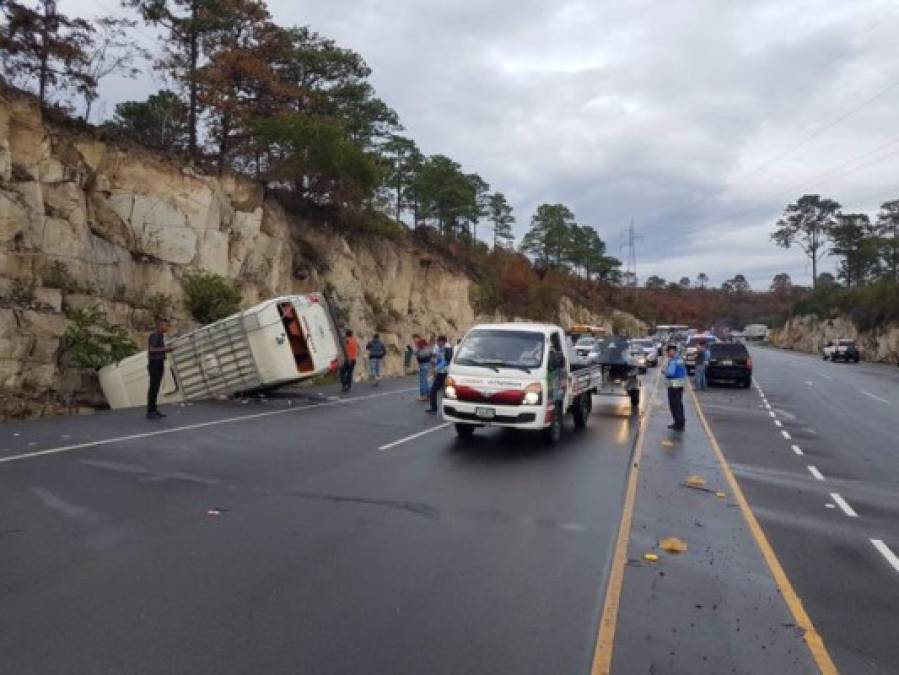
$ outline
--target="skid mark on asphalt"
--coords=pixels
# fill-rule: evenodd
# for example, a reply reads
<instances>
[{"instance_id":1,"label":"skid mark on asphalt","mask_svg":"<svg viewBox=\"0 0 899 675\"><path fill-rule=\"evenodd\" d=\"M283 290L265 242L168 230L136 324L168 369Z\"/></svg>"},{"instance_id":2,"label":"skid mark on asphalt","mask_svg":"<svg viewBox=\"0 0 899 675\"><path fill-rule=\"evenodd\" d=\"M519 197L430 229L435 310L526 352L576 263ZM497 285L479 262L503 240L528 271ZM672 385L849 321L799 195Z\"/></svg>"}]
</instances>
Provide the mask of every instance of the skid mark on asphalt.
<instances>
[{"instance_id":1,"label":"skid mark on asphalt","mask_svg":"<svg viewBox=\"0 0 899 675\"><path fill-rule=\"evenodd\" d=\"M140 476L142 482L163 482L173 480L208 485L217 485L222 484L220 480L182 472L159 472L135 465L111 461L84 459L80 459L79 463L95 468L120 473Z\"/></svg>"},{"instance_id":2,"label":"skid mark on asphalt","mask_svg":"<svg viewBox=\"0 0 899 675\"><path fill-rule=\"evenodd\" d=\"M435 519L440 517L440 511L434 506L421 502L398 500L388 500L322 493L295 491L279 491L279 494L304 499L337 503L343 503L367 505L401 510L425 517Z\"/></svg>"}]
</instances>

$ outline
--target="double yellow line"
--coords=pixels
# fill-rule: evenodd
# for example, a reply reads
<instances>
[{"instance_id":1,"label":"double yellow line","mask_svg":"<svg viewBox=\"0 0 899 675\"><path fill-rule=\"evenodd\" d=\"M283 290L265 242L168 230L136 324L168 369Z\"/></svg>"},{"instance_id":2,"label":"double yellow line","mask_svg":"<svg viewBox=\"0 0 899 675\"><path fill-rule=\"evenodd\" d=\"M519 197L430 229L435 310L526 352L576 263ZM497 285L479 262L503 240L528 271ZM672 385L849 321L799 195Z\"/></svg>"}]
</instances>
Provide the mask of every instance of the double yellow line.
<instances>
[{"instance_id":1,"label":"double yellow line","mask_svg":"<svg viewBox=\"0 0 899 675\"><path fill-rule=\"evenodd\" d=\"M746 499L702 410L695 393L691 388L690 393L696 411L721 467L726 480L754 539L797 626L803 631L804 639L818 668L823 675L838 675L838 671L820 635L813 624ZM638 475L645 443L645 437L658 385L657 380L639 431L632 467L629 474L624 506L595 647L591 675L610 675L612 668L613 650L630 533L637 490Z\"/></svg>"}]
</instances>

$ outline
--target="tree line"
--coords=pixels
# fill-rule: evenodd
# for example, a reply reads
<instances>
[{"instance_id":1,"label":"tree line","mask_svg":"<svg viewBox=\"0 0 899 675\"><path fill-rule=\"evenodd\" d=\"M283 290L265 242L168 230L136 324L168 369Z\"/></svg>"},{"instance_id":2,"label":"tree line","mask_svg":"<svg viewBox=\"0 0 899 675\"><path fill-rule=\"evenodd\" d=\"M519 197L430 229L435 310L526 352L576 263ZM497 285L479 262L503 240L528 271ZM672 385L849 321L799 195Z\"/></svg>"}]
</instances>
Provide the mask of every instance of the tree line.
<instances>
[{"instance_id":1,"label":"tree line","mask_svg":"<svg viewBox=\"0 0 899 675\"><path fill-rule=\"evenodd\" d=\"M813 194L807 194L785 208L783 215L778 221L771 238L780 247L789 248L795 245L801 249L811 263L813 288L817 288L823 281L825 285L832 283L835 278L827 273L819 274L817 268L825 256L834 256L838 261L836 279L843 282L847 288L860 287L873 282L899 283L899 200L884 202L873 220L867 213L845 213L838 201Z\"/></svg>"},{"instance_id":2,"label":"tree line","mask_svg":"<svg viewBox=\"0 0 899 675\"><path fill-rule=\"evenodd\" d=\"M445 155L425 155L407 135L396 112L377 96L369 80L371 71L362 56L305 26L277 26L264 2L257 0L123 0L122 5L135 13L133 19L70 17L60 12L54 0L0 0L0 55L6 82L34 92L41 105L52 105L74 115L77 97L82 98L80 117L89 122L101 79L115 73L135 78L146 64L165 74L170 85L142 100L120 102L102 127L114 134L167 153L179 153L208 169L242 172L266 183L273 190L289 192L305 204L361 211L378 209L401 221L409 218L413 227L431 225L450 238L478 240L477 225L486 221L494 247L512 247L514 214L504 194ZM155 54L139 48L135 34L143 23L160 34Z\"/></svg>"}]
</instances>

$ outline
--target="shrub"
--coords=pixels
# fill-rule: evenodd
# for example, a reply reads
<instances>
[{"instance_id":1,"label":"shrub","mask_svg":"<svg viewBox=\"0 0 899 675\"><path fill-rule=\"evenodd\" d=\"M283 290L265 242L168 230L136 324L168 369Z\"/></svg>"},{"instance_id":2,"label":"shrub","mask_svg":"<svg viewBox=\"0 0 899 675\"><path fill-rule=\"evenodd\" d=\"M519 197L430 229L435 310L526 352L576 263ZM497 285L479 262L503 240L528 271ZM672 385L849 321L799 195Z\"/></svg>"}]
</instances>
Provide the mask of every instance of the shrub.
<instances>
[{"instance_id":1,"label":"shrub","mask_svg":"<svg viewBox=\"0 0 899 675\"><path fill-rule=\"evenodd\" d=\"M163 318L170 318L174 305L174 301L171 295L161 293L155 293L146 298L145 304L154 321Z\"/></svg>"},{"instance_id":2,"label":"shrub","mask_svg":"<svg viewBox=\"0 0 899 675\"><path fill-rule=\"evenodd\" d=\"M87 295L95 295L97 291L94 285L88 281L82 282L74 278L70 272L66 264L57 260L52 263L42 274L44 286L54 288L73 293L81 293Z\"/></svg>"},{"instance_id":3,"label":"shrub","mask_svg":"<svg viewBox=\"0 0 899 675\"><path fill-rule=\"evenodd\" d=\"M32 304L35 299L35 288L37 284L32 280L26 282L20 279L16 279L12 281L10 292L10 298L14 303L27 306Z\"/></svg>"},{"instance_id":4,"label":"shrub","mask_svg":"<svg viewBox=\"0 0 899 675\"><path fill-rule=\"evenodd\" d=\"M182 281L182 285L186 296L185 306L195 320L202 324L210 323L225 317L238 311L241 300L241 293L234 284L220 275L206 271L185 272Z\"/></svg>"},{"instance_id":5,"label":"shrub","mask_svg":"<svg viewBox=\"0 0 899 675\"><path fill-rule=\"evenodd\" d=\"M138 348L130 338L125 328L119 325L109 323L99 306L75 311L69 316L70 322L62 338L63 349L72 364L78 367L99 369L104 366L118 361L137 352Z\"/></svg>"}]
</instances>

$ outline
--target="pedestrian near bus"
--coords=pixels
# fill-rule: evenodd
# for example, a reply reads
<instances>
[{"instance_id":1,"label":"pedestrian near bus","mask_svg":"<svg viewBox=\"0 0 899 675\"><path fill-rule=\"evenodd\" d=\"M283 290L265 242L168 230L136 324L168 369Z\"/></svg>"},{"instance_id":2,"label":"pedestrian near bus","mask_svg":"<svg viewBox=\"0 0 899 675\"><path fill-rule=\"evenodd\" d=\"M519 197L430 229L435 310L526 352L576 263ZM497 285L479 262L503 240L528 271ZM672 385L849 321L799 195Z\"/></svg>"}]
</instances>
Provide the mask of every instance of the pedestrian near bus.
<instances>
[{"instance_id":1,"label":"pedestrian near bus","mask_svg":"<svg viewBox=\"0 0 899 675\"><path fill-rule=\"evenodd\" d=\"M683 395L687 380L687 370L683 360L679 354L677 346L670 343L667 348L668 362L664 373L667 381L669 406L674 422L667 428L682 432L685 426L685 421L683 401Z\"/></svg>"},{"instance_id":2,"label":"pedestrian near bus","mask_svg":"<svg viewBox=\"0 0 899 675\"><path fill-rule=\"evenodd\" d=\"M428 342L418 334L412 334L415 352L415 357L418 365L419 395L418 400L423 402L429 400L429 394L428 373L431 361L432 351Z\"/></svg>"},{"instance_id":3,"label":"pedestrian near bus","mask_svg":"<svg viewBox=\"0 0 899 675\"><path fill-rule=\"evenodd\" d=\"M706 369L708 362L709 355L708 351L708 347L706 343L701 343L697 351L694 367L694 385L697 390L703 390L707 388Z\"/></svg>"},{"instance_id":4,"label":"pedestrian near bus","mask_svg":"<svg viewBox=\"0 0 899 675\"><path fill-rule=\"evenodd\" d=\"M156 329L148 338L148 362L147 366L149 378L146 415L147 419L160 419L166 416L159 411L157 405L158 394L164 374L166 357L173 349L165 345L165 335L169 329L169 323L167 319L161 318L157 320Z\"/></svg>"},{"instance_id":5,"label":"pedestrian near bus","mask_svg":"<svg viewBox=\"0 0 899 675\"><path fill-rule=\"evenodd\" d=\"M369 357L369 371L375 387L378 387L381 375L381 370L382 360L386 354L386 348L384 344L380 339L380 335L376 333L371 340L367 343L366 347Z\"/></svg>"},{"instance_id":6,"label":"pedestrian near bus","mask_svg":"<svg viewBox=\"0 0 899 675\"><path fill-rule=\"evenodd\" d=\"M360 347L358 340L354 336L352 330L347 330L344 346L346 358L341 369L341 383L343 392L349 392L352 386L354 370Z\"/></svg>"},{"instance_id":7,"label":"pedestrian near bus","mask_svg":"<svg viewBox=\"0 0 899 675\"><path fill-rule=\"evenodd\" d=\"M447 338L444 336L439 336L437 340L437 344L434 349L434 375L429 393L430 407L426 412L433 413L438 412L437 399L439 393L443 388L447 375L449 364L452 358L453 348L447 344Z\"/></svg>"}]
</instances>

